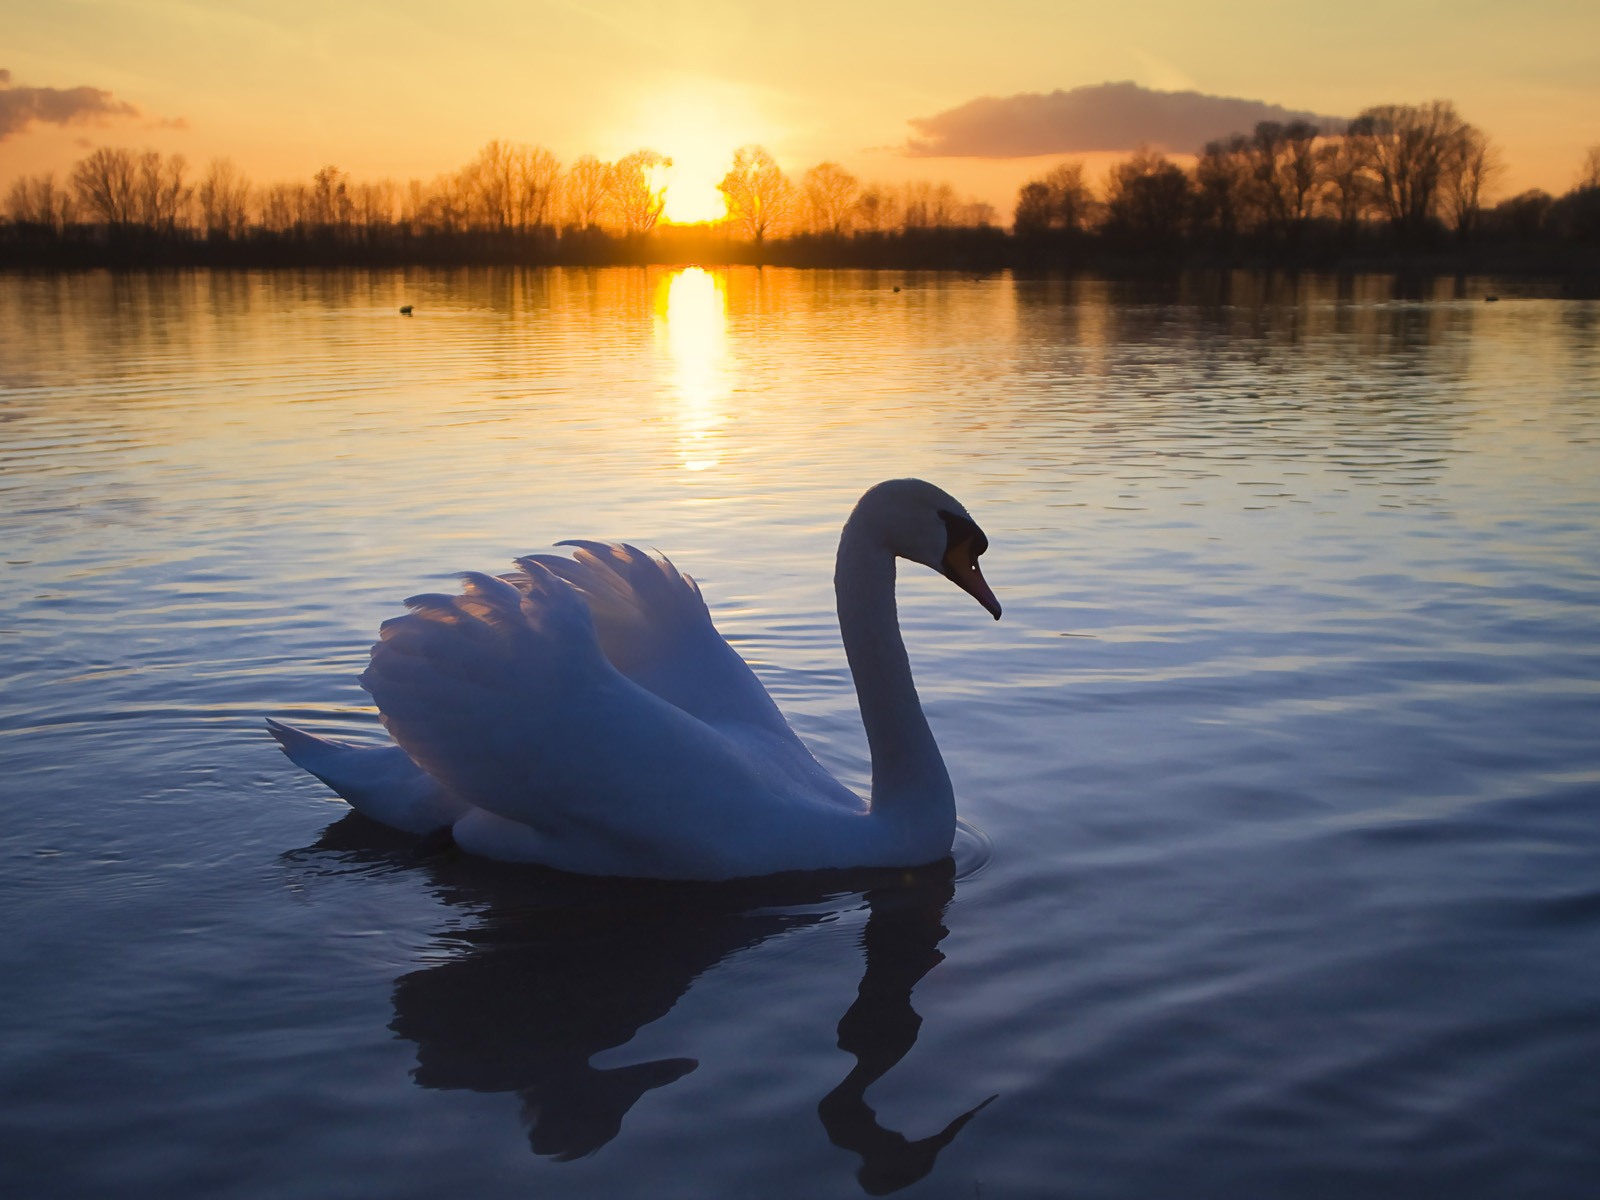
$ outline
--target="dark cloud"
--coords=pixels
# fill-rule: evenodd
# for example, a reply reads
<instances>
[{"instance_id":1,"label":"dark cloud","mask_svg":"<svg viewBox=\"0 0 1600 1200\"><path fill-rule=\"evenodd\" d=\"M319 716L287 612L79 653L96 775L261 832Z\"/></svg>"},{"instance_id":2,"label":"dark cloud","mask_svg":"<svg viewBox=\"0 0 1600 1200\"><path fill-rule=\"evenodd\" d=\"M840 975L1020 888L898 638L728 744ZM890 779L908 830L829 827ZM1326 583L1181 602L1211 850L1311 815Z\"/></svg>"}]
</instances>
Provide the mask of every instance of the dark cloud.
<instances>
[{"instance_id":1,"label":"dark cloud","mask_svg":"<svg viewBox=\"0 0 1600 1200\"><path fill-rule=\"evenodd\" d=\"M103 121L108 119L139 117L139 110L131 104L115 99L109 91L86 86L63 89L46 87L12 86L10 70L0 69L0 141L20 133L36 123L44 123L62 125Z\"/></svg>"},{"instance_id":2,"label":"dark cloud","mask_svg":"<svg viewBox=\"0 0 1600 1200\"><path fill-rule=\"evenodd\" d=\"M1174 152L1197 152L1206 142L1236 132L1248 132L1260 121L1308 120L1325 128L1343 128L1344 119L1297 111L1259 101L1186 92L1159 92L1127 81L1088 86L1046 94L1026 93L1003 98L983 97L935 115L909 121L916 132L902 150L909 156L1006 158L1065 153L1130 150L1148 144Z\"/></svg>"}]
</instances>

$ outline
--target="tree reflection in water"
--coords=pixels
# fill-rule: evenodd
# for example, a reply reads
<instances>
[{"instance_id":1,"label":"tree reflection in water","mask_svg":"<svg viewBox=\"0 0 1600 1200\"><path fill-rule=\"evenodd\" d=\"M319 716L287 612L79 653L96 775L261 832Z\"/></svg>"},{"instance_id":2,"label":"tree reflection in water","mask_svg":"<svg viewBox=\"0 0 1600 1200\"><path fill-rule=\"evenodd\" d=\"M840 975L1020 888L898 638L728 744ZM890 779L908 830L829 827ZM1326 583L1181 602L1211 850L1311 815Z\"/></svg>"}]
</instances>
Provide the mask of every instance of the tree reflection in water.
<instances>
[{"instance_id":1,"label":"tree reflection in water","mask_svg":"<svg viewBox=\"0 0 1600 1200\"><path fill-rule=\"evenodd\" d=\"M864 1092L911 1051L922 1023L910 1000L913 987L942 959L943 916L956 888L952 861L907 872L834 873L715 885L689 885L588 879L449 856L416 863L442 900L474 913L475 924L442 937L452 956L396 979L393 1032L417 1045L416 1082L423 1087L517 1094L533 1152L562 1162L593 1154L617 1136L627 1113L647 1091L672 1084L699 1066L693 1058L669 1058L609 1068L591 1066L593 1056L628 1044L640 1029L666 1014L702 973L731 956L791 930L829 921L865 901L869 914L862 938L867 962L856 1000L838 1023L838 1043L857 1063L817 1108L830 1141L860 1156L859 1183L871 1195L890 1193L930 1174L938 1154L989 1100L958 1116L935 1135L914 1141L881 1125ZM353 814L331 825L308 853L336 852L344 860L396 864L407 856L402 844Z\"/></svg>"}]
</instances>

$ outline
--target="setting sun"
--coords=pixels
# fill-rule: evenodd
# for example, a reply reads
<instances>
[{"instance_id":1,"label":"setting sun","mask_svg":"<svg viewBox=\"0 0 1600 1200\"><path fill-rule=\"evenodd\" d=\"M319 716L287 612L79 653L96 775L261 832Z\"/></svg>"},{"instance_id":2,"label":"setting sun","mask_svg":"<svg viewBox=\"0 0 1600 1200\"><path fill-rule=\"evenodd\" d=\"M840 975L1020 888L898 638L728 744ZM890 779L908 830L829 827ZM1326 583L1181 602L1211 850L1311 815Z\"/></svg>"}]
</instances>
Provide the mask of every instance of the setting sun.
<instances>
[{"instance_id":1,"label":"setting sun","mask_svg":"<svg viewBox=\"0 0 1600 1200\"><path fill-rule=\"evenodd\" d=\"M664 220L680 224L722 220L727 210L717 185L730 167L736 147L758 138L759 123L749 120L750 101L724 85L698 81L644 100L630 143L650 146L671 159L671 168L663 168L659 182L666 186Z\"/></svg>"},{"instance_id":2,"label":"setting sun","mask_svg":"<svg viewBox=\"0 0 1600 1200\"><path fill-rule=\"evenodd\" d=\"M671 168L666 169L667 179L664 218L668 223L687 224L722 220L726 212L724 201L716 186L726 169L724 158L708 149L689 153L673 153Z\"/></svg>"}]
</instances>

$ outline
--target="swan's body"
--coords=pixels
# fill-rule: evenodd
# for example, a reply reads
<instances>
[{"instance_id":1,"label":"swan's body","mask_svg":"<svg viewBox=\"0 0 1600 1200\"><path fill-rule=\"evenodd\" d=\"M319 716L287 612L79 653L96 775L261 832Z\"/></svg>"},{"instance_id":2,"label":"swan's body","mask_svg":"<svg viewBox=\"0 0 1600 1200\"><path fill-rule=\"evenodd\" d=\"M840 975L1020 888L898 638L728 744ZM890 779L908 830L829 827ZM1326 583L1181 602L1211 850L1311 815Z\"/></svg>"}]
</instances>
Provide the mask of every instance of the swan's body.
<instances>
[{"instance_id":1,"label":"swan's body","mask_svg":"<svg viewBox=\"0 0 1600 1200\"><path fill-rule=\"evenodd\" d=\"M622 545L577 542L573 558L538 554L518 560L519 573L500 577L467 573L461 596L425 595L406 601L411 613L386 622L362 680L397 745L370 748L334 742L268 721L286 754L370 817L398 829L424 834L449 826L455 843L467 852L587 874L713 880L797 870L919 865L948 855L956 826L951 783L916 694L894 607L895 557L926 563L958 583L999 617L1000 609L976 565L988 542L957 501L922 480L894 480L868 490L842 532L834 578L841 631L858 694L874 767L870 805L834 779L801 743L749 667L716 631L696 585L667 562Z\"/></svg>"}]
</instances>

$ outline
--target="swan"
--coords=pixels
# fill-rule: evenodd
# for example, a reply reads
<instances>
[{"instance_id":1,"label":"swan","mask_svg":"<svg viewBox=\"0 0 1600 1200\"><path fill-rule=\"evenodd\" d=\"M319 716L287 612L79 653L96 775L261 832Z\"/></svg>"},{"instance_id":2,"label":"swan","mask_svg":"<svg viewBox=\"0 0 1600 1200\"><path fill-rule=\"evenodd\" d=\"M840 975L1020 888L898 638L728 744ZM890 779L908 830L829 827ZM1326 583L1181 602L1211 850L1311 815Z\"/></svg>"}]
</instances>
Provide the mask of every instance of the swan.
<instances>
[{"instance_id":1,"label":"swan","mask_svg":"<svg viewBox=\"0 0 1600 1200\"><path fill-rule=\"evenodd\" d=\"M711 881L803 870L918 866L949 855L957 823L952 784L917 696L897 617L894 589L897 557L945 574L999 620L1002 609L978 567L988 539L959 502L929 482L899 478L877 484L862 495L842 529L834 576L839 625L871 754L870 802L834 779L797 737L751 669L716 631L698 586L666 559L626 545L571 540L572 555L536 554L518 558L513 574L464 573L459 595L423 594L404 601L409 612L385 622L360 683L372 696L394 744L377 747L327 740L268 718L267 725L287 756L373 820L403 831L446 838L467 853L589 875Z\"/></svg>"}]
</instances>

